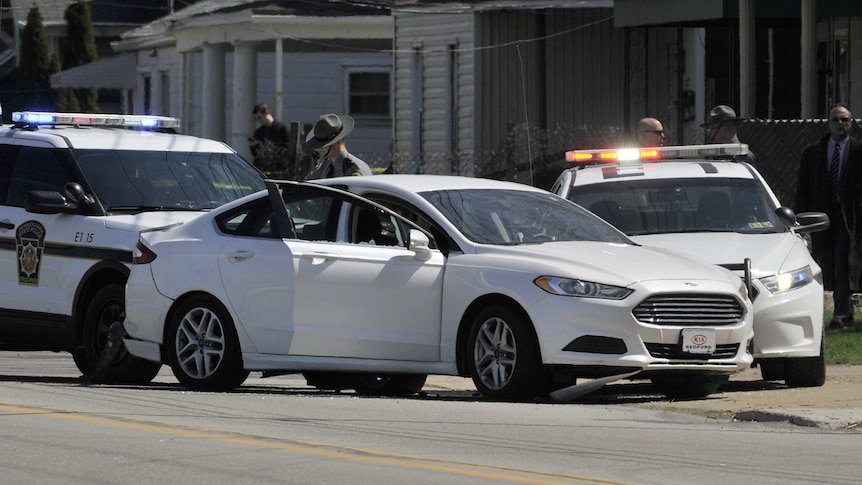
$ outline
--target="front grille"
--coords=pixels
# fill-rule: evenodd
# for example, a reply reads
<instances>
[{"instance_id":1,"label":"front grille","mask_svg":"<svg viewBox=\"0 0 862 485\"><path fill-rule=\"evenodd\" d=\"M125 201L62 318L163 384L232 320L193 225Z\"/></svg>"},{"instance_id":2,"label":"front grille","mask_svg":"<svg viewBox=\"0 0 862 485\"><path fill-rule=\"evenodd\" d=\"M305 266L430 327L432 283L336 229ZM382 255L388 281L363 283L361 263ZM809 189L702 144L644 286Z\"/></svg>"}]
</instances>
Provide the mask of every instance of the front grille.
<instances>
[{"instance_id":1,"label":"front grille","mask_svg":"<svg viewBox=\"0 0 862 485\"><path fill-rule=\"evenodd\" d=\"M652 296L641 303L632 312L635 318L640 322L657 325L680 326L686 325L709 326L721 326L739 324L744 318L744 308L736 299L730 296L703 294L669 294Z\"/></svg>"},{"instance_id":2,"label":"front grille","mask_svg":"<svg viewBox=\"0 0 862 485\"><path fill-rule=\"evenodd\" d=\"M739 343L731 344L717 345L713 354L695 354L682 352L680 344L645 343L647 349L652 357L665 359L680 360L698 360L721 359L728 359L736 357L739 347Z\"/></svg>"}]
</instances>

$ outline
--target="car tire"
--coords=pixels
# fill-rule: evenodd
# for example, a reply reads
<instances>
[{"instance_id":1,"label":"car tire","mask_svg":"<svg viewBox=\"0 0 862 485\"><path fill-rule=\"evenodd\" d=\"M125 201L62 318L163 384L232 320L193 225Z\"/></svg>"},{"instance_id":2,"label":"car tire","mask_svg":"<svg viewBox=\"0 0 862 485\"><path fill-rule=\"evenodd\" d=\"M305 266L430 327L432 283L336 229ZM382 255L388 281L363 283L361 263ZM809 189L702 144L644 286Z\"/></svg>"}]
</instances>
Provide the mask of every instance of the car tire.
<instances>
[{"instance_id":1,"label":"car tire","mask_svg":"<svg viewBox=\"0 0 862 485\"><path fill-rule=\"evenodd\" d=\"M785 382L788 387L798 388L801 387L819 387L825 385L826 375L825 338L821 337L820 355L813 357L791 358L787 358L785 369Z\"/></svg>"},{"instance_id":2,"label":"car tire","mask_svg":"<svg viewBox=\"0 0 862 485\"><path fill-rule=\"evenodd\" d=\"M467 349L467 361L471 377L478 391L486 398L496 400L533 400L543 389L545 380L536 377L544 374L541 363L541 355L536 336L527 317L507 306L501 305L492 305L479 313L473 321L469 334Z\"/></svg>"},{"instance_id":3,"label":"car tire","mask_svg":"<svg viewBox=\"0 0 862 485\"><path fill-rule=\"evenodd\" d=\"M161 363L154 362L131 355L126 350L121 341L115 344L121 347L117 350L112 351L114 357L107 356L110 330L113 322L122 322L124 318L124 288L122 284L115 283L106 285L97 290L89 302L85 311L82 339L83 348L72 352L74 362L90 383L119 384L145 384L151 382L161 369ZM103 358L112 359L102 363Z\"/></svg>"},{"instance_id":4,"label":"car tire","mask_svg":"<svg viewBox=\"0 0 862 485\"><path fill-rule=\"evenodd\" d=\"M785 379L785 358L771 358L761 360L757 363L760 369L762 380L767 381L781 381Z\"/></svg>"},{"instance_id":5,"label":"car tire","mask_svg":"<svg viewBox=\"0 0 862 485\"><path fill-rule=\"evenodd\" d=\"M309 371L301 373L306 380L307 385L322 390L335 390L352 389L353 385L350 374L341 372Z\"/></svg>"},{"instance_id":6,"label":"car tire","mask_svg":"<svg viewBox=\"0 0 862 485\"><path fill-rule=\"evenodd\" d=\"M373 374L359 373L353 375L353 389L359 394L369 396L399 396L417 394L424 386L428 375L420 374L416 375L410 374Z\"/></svg>"},{"instance_id":7,"label":"car tire","mask_svg":"<svg viewBox=\"0 0 862 485\"><path fill-rule=\"evenodd\" d=\"M249 371L244 369L241 354L241 349L233 321L224 306L213 297L198 294L186 300L173 312L169 324L165 344L168 362L175 376L182 385L195 390L222 391L234 389L242 384L249 375Z\"/></svg>"},{"instance_id":8,"label":"car tire","mask_svg":"<svg viewBox=\"0 0 862 485\"><path fill-rule=\"evenodd\" d=\"M669 376L656 376L651 379L652 383L667 397L673 399L693 399L706 397L716 392L720 386L728 382L729 375L671 375Z\"/></svg>"}]
</instances>

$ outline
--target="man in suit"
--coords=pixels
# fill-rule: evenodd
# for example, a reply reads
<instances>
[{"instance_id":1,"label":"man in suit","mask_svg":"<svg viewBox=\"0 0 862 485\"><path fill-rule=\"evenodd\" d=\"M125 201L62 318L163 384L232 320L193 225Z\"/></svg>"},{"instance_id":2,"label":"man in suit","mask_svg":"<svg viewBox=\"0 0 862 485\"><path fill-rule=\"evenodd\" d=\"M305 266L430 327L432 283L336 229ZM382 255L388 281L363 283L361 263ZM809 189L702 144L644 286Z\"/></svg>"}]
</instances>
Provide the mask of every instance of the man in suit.
<instances>
[{"instance_id":1,"label":"man in suit","mask_svg":"<svg viewBox=\"0 0 862 485\"><path fill-rule=\"evenodd\" d=\"M802 154L798 178L795 211L800 212L814 211L827 213L831 221L829 230L812 234L812 255L822 268L824 288L833 291L834 315L829 328L845 328L854 324L854 311L851 296L853 291L859 291L859 277L862 260L859 253L862 249L858 223L860 218L858 209L862 196L857 189L862 187L862 144L849 136L853 121L850 111L845 105L836 105L829 113L829 124L830 134L817 143L806 147Z\"/></svg>"}]
</instances>

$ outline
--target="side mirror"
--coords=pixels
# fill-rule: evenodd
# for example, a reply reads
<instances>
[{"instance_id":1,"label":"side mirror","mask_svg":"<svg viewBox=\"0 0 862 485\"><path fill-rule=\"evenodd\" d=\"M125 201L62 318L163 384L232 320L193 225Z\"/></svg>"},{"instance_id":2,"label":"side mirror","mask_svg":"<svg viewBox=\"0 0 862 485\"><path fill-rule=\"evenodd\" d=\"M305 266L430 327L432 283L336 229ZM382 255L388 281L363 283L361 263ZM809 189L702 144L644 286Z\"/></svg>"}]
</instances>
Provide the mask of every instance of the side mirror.
<instances>
[{"instance_id":1,"label":"side mirror","mask_svg":"<svg viewBox=\"0 0 862 485\"><path fill-rule=\"evenodd\" d=\"M431 249L429 247L429 237L424 233L416 229L409 229L409 242L408 249L414 252L416 259L423 261L427 261L431 259L432 253Z\"/></svg>"},{"instance_id":2,"label":"side mirror","mask_svg":"<svg viewBox=\"0 0 862 485\"><path fill-rule=\"evenodd\" d=\"M829 228L830 222L828 215L821 212L805 212L797 215L796 219L798 226L794 228L797 233L810 233L823 231Z\"/></svg>"},{"instance_id":3,"label":"side mirror","mask_svg":"<svg viewBox=\"0 0 862 485\"><path fill-rule=\"evenodd\" d=\"M75 214L80 213L80 205L76 202L69 201L68 199L58 192L52 191L43 191L35 190L28 193L25 203L25 211L40 214L53 214L62 213Z\"/></svg>"},{"instance_id":4,"label":"side mirror","mask_svg":"<svg viewBox=\"0 0 862 485\"><path fill-rule=\"evenodd\" d=\"M776 209L775 213L779 218L783 222L792 228L796 226L796 216L793 210L785 206L781 206Z\"/></svg>"},{"instance_id":5,"label":"side mirror","mask_svg":"<svg viewBox=\"0 0 862 485\"><path fill-rule=\"evenodd\" d=\"M793 210L785 206L780 206L775 212L777 216L797 233L801 234L824 231L829 228L830 222L827 214L820 212L806 212L796 215Z\"/></svg>"}]
</instances>

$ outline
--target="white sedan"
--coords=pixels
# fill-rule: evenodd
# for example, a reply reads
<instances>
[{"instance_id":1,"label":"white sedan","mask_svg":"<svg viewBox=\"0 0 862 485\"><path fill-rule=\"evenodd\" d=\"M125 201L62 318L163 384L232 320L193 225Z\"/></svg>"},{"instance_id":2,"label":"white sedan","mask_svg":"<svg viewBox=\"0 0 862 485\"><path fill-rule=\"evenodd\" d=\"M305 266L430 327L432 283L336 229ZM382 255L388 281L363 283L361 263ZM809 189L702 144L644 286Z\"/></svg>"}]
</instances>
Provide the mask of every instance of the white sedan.
<instances>
[{"instance_id":1,"label":"white sedan","mask_svg":"<svg viewBox=\"0 0 862 485\"><path fill-rule=\"evenodd\" d=\"M206 390L230 389L242 384L250 371L304 373L311 384L322 388L350 387L367 394L408 394L420 391L428 374L471 376L479 392L489 399L526 400L575 383L577 378L648 377L668 396L704 396L714 392L728 376L751 366L752 313L745 283L728 270L664 250L641 247L600 218L550 192L519 184L463 177L416 175L384 175L321 180L314 183L268 181L266 190L221 207L184 224L141 233L126 291L125 347L135 356L169 364L178 380L190 388Z\"/></svg>"}]
</instances>

